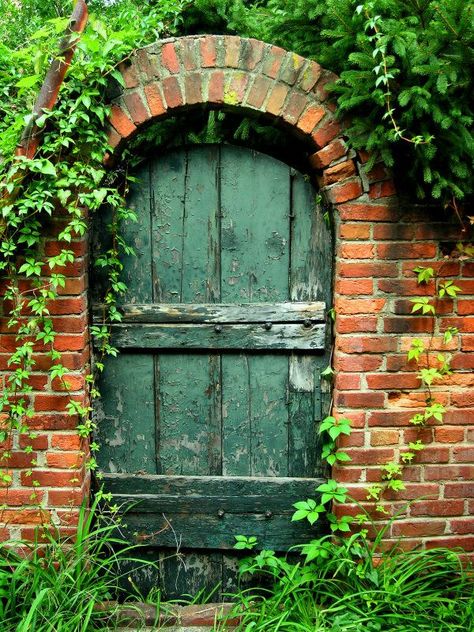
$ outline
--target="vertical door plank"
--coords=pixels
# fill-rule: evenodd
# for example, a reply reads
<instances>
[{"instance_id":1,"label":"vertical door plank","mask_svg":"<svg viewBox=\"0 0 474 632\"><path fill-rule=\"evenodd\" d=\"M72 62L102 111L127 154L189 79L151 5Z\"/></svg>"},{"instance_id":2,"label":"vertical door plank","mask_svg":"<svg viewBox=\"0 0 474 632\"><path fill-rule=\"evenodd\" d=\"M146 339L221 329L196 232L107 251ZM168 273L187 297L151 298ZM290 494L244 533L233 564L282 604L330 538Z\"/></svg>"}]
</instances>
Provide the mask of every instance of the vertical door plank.
<instances>
[{"instance_id":1,"label":"vertical door plank","mask_svg":"<svg viewBox=\"0 0 474 632\"><path fill-rule=\"evenodd\" d=\"M222 371L223 375L222 382L222 423L223 427L222 442L223 476L249 476L251 472L251 443L252 439L250 375L249 357L245 354L222 355Z\"/></svg>"},{"instance_id":2,"label":"vertical door plank","mask_svg":"<svg viewBox=\"0 0 474 632\"><path fill-rule=\"evenodd\" d=\"M216 422L214 418L216 409L220 409L220 400L216 402L220 395L216 388L220 373L218 362L209 362L208 355L192 354L160 354L159 401L159 438L158 457L160 473L171 475L199 475L220 474L220 434L216 434L215 429Z\"/></svg>"},{"instance_id":3,"label":"vertical door plank","mask_svg":"<svg viewBox=\"0 0 474 632\"><path fill-rule=\"evenodd\" d=\"M288 358L284 356L266 355L254 355L249 357L250 378L251 424L252 428L250 449L251 453L251 476L288 476L288 432L287 421L288 417L287 400Z\"/></svg>"},{"instance_id":4,"label":"vertical door plank","mask_svg":"<svg viewBox=\"0 0 474 632\"><path fill-rule=\"evenodd\" d=\"M288 301L289 234L290 198L289 167L266 156L234 147L224 147L221 156L221 206L222 212L221 245L221 302L271 302ZM222 357L223 407L225 414L223 421L224 471L238 475L285 475L287 471L288 447L286 398L288 370L288 358L283 356L255 355L241 356L237 362L234 356L228 354Z\"/></svg>"},{"instance_id":5,"label":"vertical door plank","mask_svg":"<svg viewBox=\"0 0 474 632\"><path fill-rule=\"evenodd\" d=\"M185 206L185 184L187 165L187 152L181 151L168 154L155 161L152 161L150 174L152 195L151 233L153 298L153 302L181 302L182 274L183 229ZM142 274L147 273L143 269Z\"/></svg>"},{"instance_id":6,"label":"vertical door plank","mask_svg":"<svg viewBox=\"0 0 474 632\"><path fill-rule=\"evenodd\" d=\"M150 165L146 162L136 174L137 180L131 187L128 204L130 208L134 210L137 216L137 222L130 221L123 224L121 230L126 243L134 248L135 255L126 255L122 257L123 267L123 279L128 289L121 301L129 303L151 302L153 297L152 278L151 274L152 266L151 237L150 233L151 215Z\"/></svg>"},{"instance_id":7,"label":"vertical door plank","mask_svg":"<svg viewBox=\"0 0 474 632\"><path fill-rule=\"evenodd\" d=\"M289 212L289 167L264 155L234 147L224 147L221 160L222 258L222 302L275 302L288 300L288 276L289 254L288 232Z\"/></svg>"},{"instance_id":8,"label":"vertical door plank","mask_svg":"<svg viewBox=\"0 0 474 632\"><path fill-rule=\"evenodd\" d=\"M222 561L223 555L219 553L211 553L207 554L197 553L191 550L179 550L179 557L174 550L166 550L160 556L160 585L165 594L167 599L176 599L185 597L196 598L200 596L197 603L204 603L208 596L213 595L212 602L218 601L221 595L222 573Z\"/></svg>"},{"instance_id":9,"label":"vertical door plank","mask_svg":"<svg viewBox=\"0 0 474 632\"><path fill-rule=\"evenodd\" d=\"M221 445L221 413L220 354L172 354L161 357L163 378L160 385L161 401L159 425L160 431L160 458L162 467L176 475L181 472L188 474L222 474ZM219 146L201 146L186 152L186 163L184 183L184 206L182 218L182 245L180 301L186 303L214 303L220 301L220 260L219 155ZM161 563L162 580L168 599L186 594L195 595L202 589L209 591L222 579L222 553L197 553L188 551L183 558L169 557Z\"/></svg>"},{"instance_id":10,"label":"vertical door plank","mask_svg":"<svg viewBox=\"0 0 474 632\"><path fill-rule=\"evenodd\" d=\"M110 472L122 472L155 474L155 421L153 356L148 354L129 353L120 355L116 358L108 357L100 386L102 396L97 405L96 414L98 429L98 438L101 445L100 454L100 462L103 469Z\"/></svg>"},{"instance_id":11,"label":"vertical door plank","mask_svg":"<svg viewBox=\"0 0 474 632\"><path fill-rule=\"evenodd\" d=\"M314 357L309 356L291 355L289 363L289 390L288 397L289 419L289 475L296 477L313 476L315 454L314 403L314 394L319 385L315 383L314 366Z\"/></svg>"},{"instance_id":12,"label":"vertical door plank","mask_svg":"<svg viewBox=\"0 0 474 632\"><path fill-rule=\"evenodd\" d=\"M291 198L292 210L290 280L290 296L292 301L305 301L328 300L326 282L331 270L331 259L323 259L322 252L327 250L327 246L320 244L321 240L327 240L330 249L331 244L329 231L326 231L321 210L315 203L314 190L301 174L293 172ZM290 359L288 404L289 408L290 476L315 476L319 473L320 463L320 438L316 428L321 418L321 364L329 362L326 357L305 356L291 354Z\"/></svg>"},{"instance_id":13,"label":"vertical door plank","mask_svg":"<svg viewBox=\"0 0 474 632\"><path fill-rule=\"evenodd\" d=\"M219 146L204 146L196 148L187 154L187 167L185 183L185 209L183 225L183 246L182 275L183 281L181 300L185 303L215 303L220 301L220 244L219 173Z\"/></svg>"}]
</instances>

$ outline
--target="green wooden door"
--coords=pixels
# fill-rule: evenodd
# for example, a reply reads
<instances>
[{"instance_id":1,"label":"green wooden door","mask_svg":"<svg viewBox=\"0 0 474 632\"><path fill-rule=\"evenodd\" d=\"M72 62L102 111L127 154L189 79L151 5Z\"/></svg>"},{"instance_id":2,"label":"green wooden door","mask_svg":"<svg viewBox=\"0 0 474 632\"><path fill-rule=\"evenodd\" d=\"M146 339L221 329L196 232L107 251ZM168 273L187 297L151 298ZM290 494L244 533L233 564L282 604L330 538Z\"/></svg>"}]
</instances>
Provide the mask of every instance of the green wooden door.
<instances>
[{"instance_id":1,"label":"green wooden door","mask_svg":"<svg viewBox=\"0 0 474 632\"><path fill-rule=\"evenodd\" d=\"M324 319L331 292L331 240L309 182L287 165L266 155L240 147L209 145L179 149L149 161L138 174L139 181L129 200L139 219L125 230L138 255L125 261L125 276L129 289L121 307L124 323L113 326L113 343L121 351L117 358L109 358L100 389L103 397L96 411L101 449L98 457L106 485L120 501L135 503L126 520L129 529L161 563L161 580L171 595L187 592L222 581L224 590L231 585L234 534L255 535L263 547L281 551L316 534L303 523L291 524L292 502L310 496L322 475L317 430L326 402L319 375L327 364L327 332ZM183 562L168 558L179 541Z\"/></svg>"}]
</instances>

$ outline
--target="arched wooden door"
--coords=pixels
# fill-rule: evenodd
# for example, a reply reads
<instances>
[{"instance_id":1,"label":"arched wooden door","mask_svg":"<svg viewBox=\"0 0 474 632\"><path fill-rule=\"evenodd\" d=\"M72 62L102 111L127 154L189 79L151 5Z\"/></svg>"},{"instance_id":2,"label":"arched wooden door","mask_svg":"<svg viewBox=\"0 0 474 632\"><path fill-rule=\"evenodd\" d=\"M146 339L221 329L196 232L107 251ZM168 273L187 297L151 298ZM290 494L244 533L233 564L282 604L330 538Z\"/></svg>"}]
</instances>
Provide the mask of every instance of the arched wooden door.
<instances>
[{"instance_id":1,"label":"arched wooden door","mask_svg":"<svg viewBox=\"0 0 474 632\"><path fill-rule=\"evenodd\" d=\"M126 236L138 253L124 262L128 291L122 306L123 323L113 327L113 343L121 351L117 358L109 358L100 388L103 397L96 412L99 429L99 460L106 486L120 501L135 503L125 522L148 548L170 553L179 541L186 568L172 560L161 565L169 593L195 592L199 587L223 581L225 590L235 534L256 535L262 547L281 551L316 534L307 524L290 522L293 501L311 496L322 475L317 429L325 404L320 375L328 361L325 317L331 292L331 238L315 200L315 192L304 176L270 156L241 147L209 145L177 149L144 164L130 198L139 220L126 228Z\"/></svg>"}]
</instances>

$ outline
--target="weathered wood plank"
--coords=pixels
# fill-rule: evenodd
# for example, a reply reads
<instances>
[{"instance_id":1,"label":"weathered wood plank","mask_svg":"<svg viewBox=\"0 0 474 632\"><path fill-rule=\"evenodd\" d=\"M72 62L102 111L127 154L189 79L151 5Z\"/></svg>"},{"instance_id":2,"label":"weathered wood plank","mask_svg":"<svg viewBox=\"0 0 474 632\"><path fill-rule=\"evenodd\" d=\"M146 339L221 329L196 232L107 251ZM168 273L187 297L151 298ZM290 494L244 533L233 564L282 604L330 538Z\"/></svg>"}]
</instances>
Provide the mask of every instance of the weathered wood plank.
<instances>
[{"instance_id":1,"label":"weathered wood plank","mask_svg":"<svg viewBox=\"0 0 474 632\"><path fill-rule=\"evenodd\" d=\"M99 386L102 396L95 404L95 419L98 426L98 441L101 446L98 455L98 461L102 469L109 472L130 472L155 473L155 413L153 356L148 354L127 353L115 358L109 356L99 382Z\"/></svg>"},{"instance_id":2,"label":"weathered wood plank","mask_svg":"<svg viewBox=\"0 0 474 632\"><path fill-rule=\"evenodd\" d=\"M124 323L130 324L135 323L194 323L198 324L215 323L227 324L250 323L298 323L307 320L314 322L321 322L325 321L326 305L322 302L286 302L281 303L194 304L190 303L182 304L173 303L161 304L121 304L120 309ZM103 308L99 305L94 306L95 318L100 320Z\"/></svg>"},{"instance_id":3,"label":"weathered wood plank","mask_svg":"<svg viewBox=\"0 0 474 632\"><path fill-rule=\"evenodd\" d=\"M249 358L250 413L251 421L250 450L251 476L274 476L279 477L288 475L288 413L287 406L288 356L264 355L254 355Z\"/></svg>"},{"instance_id":4,"label":"weathered wood plank","mask_svg":"<svg viewBox=\"0 0 474 632\"><path fill-rule=\"evenodd\" d=\"M182 281L181 300L185 303L211 303L218 302L220 297L220 246L219 165L220 150L217 145L199 146L187 151L187 165L185 181L183 228Z\"/></svg>"},{"instance_id":5,"label":"weathered wood plank","mask_svg":"<svg viewBox=\"0 0 474 632\"><path fill-rule=\"evenodd\" d=\"M119 504L135 504L125 517L130 532L138 532L140 538L150 546L174 547L178 538L183 547L231 549L235 541L234 535L241 533L258 536L261 547L286 550L296 543L313 538L326 526L322 524L311 528L309 524L291 523L289 518L293 511L292 504L303 497L319 498L315 489L324 479L296 479L273 477L183 477L106 475L104 479L105 489L110 490Z\"/></svg>"},{"instance_id":6,"label":"weathered wood plank","mask_svg":"<svg viewBox=\"0 0 474 632\"><path fill-rule=\"evenodd\" d=\"M182 355L170 354L160 354L160 382L157 388L159 392L159 440L158 453L159 471L164 474L180 475L217 474L221 472L220 390L215 387L218 382L220 371L218 359L213 356L193 354Z\"/></svg>"},{"instance_id":7,"label":"weathered wood plank","mask_svg":"<svg viewBox=\"0 0 474 632\"><path fill-rule=\"evenodd\" d=\"M289 476L296 476L314 475L315 441L314 412L314 393L319 387L319 383L315 383L314 368L314 358L310 356L298 356L294 355L290 358L289 366L288 412L289 420L288 430L289 440Z\"/></svg>"},{"instance_id":8,"label":"weathered wood plank","mask_svg":"<svg viewBox=\"0 0 474 632\"><path fill-rule=\"evenodd\" d=\"M182 302L183 249L185 213L185 183L188 164L187 151L178 151L169 153L150 163L150 181L152 200L151 227L152 259L153 302ZM139 274L147 275L146 268Z\"/></svg>"},{"instance_id":9,"label":"weathered wood plank","mask_svg":"<svg viewBox=\"0 0 474 632\"><path fill-rule=\"evenodd\" d=\"M222 354L222 442L223 476L251 476L251 452L252 430L250 400L249 355L241 353L237 355Z\"/></svg>"},{"instance_id":10,"label":"weathered wood plank","mask_svg":"<svg viewBox=\"0 0 474 632\"><path fill-rule=\"evenodd\" d=\"M120 473L104 473L104 480L107 490L115 494L152 495L159 494L162 499L166 496L172 499L181 498L184 504L191 498L215 498L222 502L226 499L234 504L235 510L239 511L239 505L234 502L237 497L245 504L247 498L252 498L252 503L260 503L262 509L267 506L264 504L269 502L281 507L288 506L286 498L296 497L301 498L313 493L315 487L323 482L323 478L296 478L269 476L188 476L144 475L136 476L132 474Z\"/></svg>"},{"instance_id":11,"label":"weathered wood plank","mask_svg":"<svg viewBox=\"0 0 474 632\"><path fill-rule=\"evenodd\" d=\"M145 514L139 512L126 514L126 526L120 531L136 542L147 540L145 545L175 548L177 539L183 548L220 550L232 552L235 541L235 535L243 534L257 537L259 547L279 551L287 551L296 544L307 542L327 532L327 524L323 519L312 526L303 522L292 523L288 515L276 515L269 517L265 514L239 514L229 513L222 516L206 514L171 514L167 516L157 511L157 513Z\"/></svg>"},{"instance_id":12,"label":"weathered wood plank","mask_svg":"<svg viewBox=\"0 0 474 632\"><path fill-rule=\"evenodd\" d=\"M256 350L298 350L319 351L324 349L325 324L312 325L308 327L297 324L277 324L268 329L260 325L194 325L188 324L178 325L156 324L151 325L139 323L132 326L127 324L114 324L111 328L112 344L123 349L135 348L148 349L214 349L237 350L241 349Z\"/></svg>"},{"instance_id":13,"label":"weathered wood plank","mask_svg":"<svg viewBox=\"0 0 474 632\"><path fill-rule=\"evenodd\" d=\"M326 254L327 246L320 241L330 242L330 235L323 220L321 210L315 202L313 189L301 174L293 173L292 180L291 200L292 208L290 282L290 296L293 301L304 301L329 300L326 285L331 274L331 258L323 260L322 253ZM316 425L321 421L321 361L328 363L326 350L323 358L291 354L289 361L289 385L288 400L289 414L290 472L291 476L299 476L320 474L320 440Z\"/></svg>"},{"instance_id":14,"label":"weathered wood plank","mask_svg":"<svg viewBox=\"0 0 474 632\"><path fill-rule=\"evenodd\" d=\"M222 235L221 240L222 262L221 301L226 302L269 302L286 301L288 297L288 273L289 253L288 232L289 210L289 167L264 154L235 147L224 147L221 153L221 189Z\"/></svg>"},{"instance_id":15,"label":"weathered wood plank","mask_svg":"<svg viewBox=\"0 0 474 632\"><path fill-rule=\"evenodd\" d=\"M150 165L146 163L141 166L136 175L137 181L131 185L128 204L135 212L137 216L137 222L124 222L121 227L121 233L126 243L134 248L135 255L124 255L122 259L123 266L123 279L127 287L126 294L120 298L125 302L149 302L153 300L153 292L151 271L152 267L152 247L150 231L151 219Z\"/></svg>"}]
</instances>

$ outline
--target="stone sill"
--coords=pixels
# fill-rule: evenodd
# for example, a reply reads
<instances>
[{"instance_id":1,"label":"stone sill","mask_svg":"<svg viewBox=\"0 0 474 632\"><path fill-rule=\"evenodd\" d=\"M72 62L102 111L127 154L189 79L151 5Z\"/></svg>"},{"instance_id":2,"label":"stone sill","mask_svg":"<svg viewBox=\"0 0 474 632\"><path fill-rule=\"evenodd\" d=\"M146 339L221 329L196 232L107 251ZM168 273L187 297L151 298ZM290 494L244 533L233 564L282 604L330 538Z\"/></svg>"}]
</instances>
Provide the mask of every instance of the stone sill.
<instances>
[{"instance_id":1,"label":"stone sill","mask_svg":"<svg viewBox=\"0 0 474 632\"><path fill-rule=\"evenodd\" d=\"M196 605L182 606L170 603L161 603L157 613L157 606L139 602L129 603L119 606L117 614L111 617L110 624L119 632L135 632L139 630L148 631L164 629L168 632L207 632L215 627L223 632L234 629L240 622L238 617L228 618L235 604L229 603L213 603L202 605ZM113 609L118 605L114 602L104 602L99 609L105 613Z\"/></svg>"}]
</instances>

